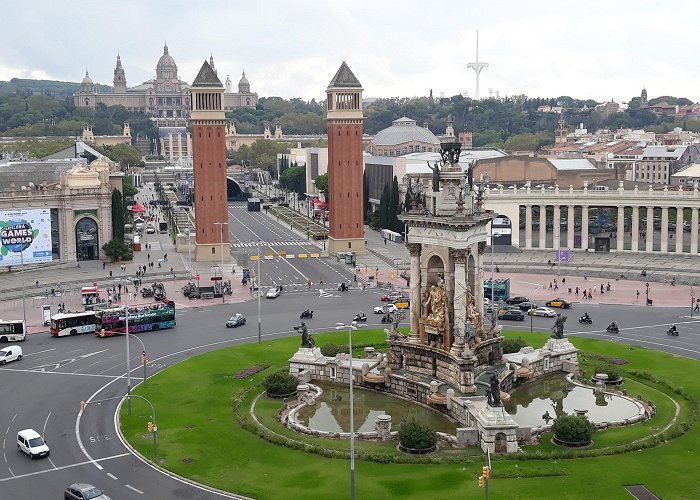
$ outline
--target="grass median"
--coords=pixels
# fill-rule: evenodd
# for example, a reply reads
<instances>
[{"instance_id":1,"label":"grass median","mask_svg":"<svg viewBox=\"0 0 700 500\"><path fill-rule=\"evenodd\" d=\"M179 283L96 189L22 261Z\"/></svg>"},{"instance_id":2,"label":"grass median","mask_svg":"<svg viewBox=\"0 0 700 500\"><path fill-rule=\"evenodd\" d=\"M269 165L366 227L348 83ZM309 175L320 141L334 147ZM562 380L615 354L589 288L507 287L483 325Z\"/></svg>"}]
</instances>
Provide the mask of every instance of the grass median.
<instances>
[{"instance_id":1,"label":"grass median","mask_svg":"<svg viewBox=\"0 0 700 500\"><path fill-rule=\"evenodd\" d=\"M299 338L292 337L268 342L231 347L193 357L149 378L147 387L139 386L134 392L151 400L157 412L159 464L172 472L220 489L260 499L341 498L349 496L349 461L345 456L330 458L265 439L239 425L246 416L253 398L262 392L261 382L268 374L287 367L287 361L298 348ZM538 447L528 447L524 455L498 456L494 462L490 493L501 498L629 498L623 485L643 483L663 499L700 496L700 474L696 473L700 459L700 432L694 423L697 412L695 401L700 398L699 363L689 359L627 345L574 337L569 339L581 350L581 366L590 368L612 358L628 361L620 367L629 394L654 401L658 415L642 424L594 434L597 456L566 459L557 454L560 450L545 439ZM451 451L452 456L440 463L384 463L360 459L355 462L357 498L443 499L457 495L473 496L483 494L476 483L483 464L471 450ZM123 406L121 416L122 431L131 445L147 458L153 458L152 436L146 432L150 414L146 404L134 399L130 418ZM258 407L262 421L274 431L315 446L323 446L323 440L293 435L270 417L276 405L262 400ZM385 336L381 330L363 330L352 336L356 344L382 344ZM318 345L347 342L347 333L335 332L314 336ZM390 454L394 448L384 444L360 443L358 453ZM548 335L506 332L504 336L521 337L534 346L542 346ZM646 447L670 422L675 434L667 430L660 444ZM348 442L328 442L328 449L343 451ZM629 452L629 443L639 440L639 447ZM248 368L268 366L255 374ZM439 457L423 459L424 462L443 460ZM680 414L675 418L676 401L680 406Z\"/></svg>"}]
</instances>

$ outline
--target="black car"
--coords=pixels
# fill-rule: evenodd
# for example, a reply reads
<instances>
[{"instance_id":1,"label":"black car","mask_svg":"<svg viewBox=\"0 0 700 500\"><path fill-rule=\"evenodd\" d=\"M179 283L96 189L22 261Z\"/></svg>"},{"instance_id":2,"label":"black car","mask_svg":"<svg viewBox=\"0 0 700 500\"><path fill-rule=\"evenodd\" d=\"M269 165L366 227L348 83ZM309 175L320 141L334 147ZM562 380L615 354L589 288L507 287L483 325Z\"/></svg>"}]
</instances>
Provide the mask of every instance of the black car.
<instances>
[{"instance_id":1,"label":"black car","mask_svg":"<svg viewBox=\"0 0 700 500\"><path fill-rule=\"evenodd\" d=\"M516 305L524 302L528 302L529 298L522 296L517 296L513 297L510 297L505 300L505 303L509 305Z\"/></svg>"},{"instance_id":2,"label":"black car","mask_svg":"<svg viewBox=\"0 0 700 500\"><path fill-rule=\"evenodd\" d=\"M239 313L240 314L236 314L229 319L226 323L226 327L228 328L232 328L244 325L246 323L246 319L243 315Z\"/></svg>"},{"instance_id":3,"label":"black car","mask_svg":"<svg viewBox=\"0 0 700 500\"><path fill-rule=\"evenodd\" d=\"M540 307L536 304L532 302L528 301L526 302L522 302L516 305L521 310L525 312L529 311L531 309L535 309Z\"/></svg>"},{"instance_id":4,"label":"black car","mask_svg":"<svg viewBox=\"0 0 700 500\"><path fill-rule=\"evenodd\" d=\"M509 320L524 321L525 317L524 313L519 310L510 309L506 309L508 310L503 311L498 315L498 319Z\"/></svg>"}]
</instances>

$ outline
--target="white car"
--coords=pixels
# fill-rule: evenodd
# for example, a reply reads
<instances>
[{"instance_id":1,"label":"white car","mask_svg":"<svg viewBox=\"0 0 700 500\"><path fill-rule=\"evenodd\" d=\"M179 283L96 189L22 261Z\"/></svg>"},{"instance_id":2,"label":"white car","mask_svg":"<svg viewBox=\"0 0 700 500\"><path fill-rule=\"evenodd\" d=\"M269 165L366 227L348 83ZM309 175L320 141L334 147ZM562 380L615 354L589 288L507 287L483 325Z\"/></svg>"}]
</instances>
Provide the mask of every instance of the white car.
<instances>
[{"instance_id":1,"label":"white car","mask_svg":"<svg viewBox=\"0 0 700 500\"><path fill-rule=\"evenodd\" d=\"M398 309L395 304L388 304L386 305L376 306L373 310L374 314L379 314L394 313L398 312Z\"/></svg>"},{"instance_id":2,"label":"white car","mask_svg":"<svg viewBox=\"0 0 700 500\"><path fill-rule=\"evenodd\" d=\"M534 316L552 317L556 316L557 312L554 310L548 307L539 307L535 309L530 309L528 312L529 315Z\"/></svg>"},{"instance_id":3,"label":"white car","mask_svg":"<svg viewBox=\"0 0 700 500\"><path fill-rule=\"evenodd\" d=\"M146 232L148 234L153 234L156 232L156 228L153 226L149 225L148 227L147 225Z\"/></svg>"},{"instance_id":4,"label":"white car","mask_svg":"<svg viewBox=\"0 0 700 500\"><path fill-rule=\"evenodd\" d=\"M0 349L0 365L3 365L9 362L17 360L18 361L22 359L22 350L20 346L15 345L11 345Z\"/></svg>"},{"instance_id":5,"label":"white car","mask_svg":"<svg viewBox=\"0 0 700 500\"><path fill-rule=\"evenodd\" d=\"M48 446L40 434L32 429L25 429L18 432L17 437L17 444L18 450L24 452L31 458L46 456L48 457L50 451Z\"/></svg>"},{"instance_id":6,"label":"white car","mask_svg":"<svg viewBox=\"0 0 700 500\"><path fill-rule=\"evenodd\" d=\"M279 287L272 287L267 291L266 296L268 298L275 298L279 297L280 293L280 291Z\"/></svg>"}]
</instances>

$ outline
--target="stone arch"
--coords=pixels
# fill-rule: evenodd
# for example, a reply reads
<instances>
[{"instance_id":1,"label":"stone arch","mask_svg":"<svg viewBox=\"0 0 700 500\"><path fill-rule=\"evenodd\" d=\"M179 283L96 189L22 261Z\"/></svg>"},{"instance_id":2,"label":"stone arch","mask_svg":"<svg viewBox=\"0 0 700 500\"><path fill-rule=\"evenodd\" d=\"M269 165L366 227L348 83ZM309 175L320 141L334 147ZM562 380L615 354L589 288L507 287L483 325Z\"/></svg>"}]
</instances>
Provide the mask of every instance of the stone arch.
<instances>
[{"instance_id":1,"label":"stone arch","mask_svg":"<svg viewBox=\"0 0 700 500\"><path fill-rule=\"evenodd\" d=\"M100 256L99 249L99 226L97 220L89 216L83 216L75 224L74 232L76 240L76 258L78 261L83 260L99 260Z\"/></svg>"},{"instance_id":2,"label":"stone arch","mask_svg":"<svg viewBox=\"0 0 700 500\"><path fill-rule=\"evenodd\" d=\"M507 453L508 449L508 443L506 433L500 432L495 435L494 440L494 449L495 453Z\"/></svg>"},{"instance_id":3,"label":"stone arch","mask_svg":"<svg viewBox=\"0 0 700 500\"><path fill-rule=\"evenodd\" d=\"M444 262L441 256L434 254L428 258L426 272L427 270L426 283L427 287L436 285L440 282L439 275L440 273L444 274L446 271Z\"/></svg>"},{"instance_id":4,"label":"stone arch","mask_svg":"<svg viewBox=\"0 0 700 500\"><path fill-rule=\"evenodd\" d=\"M227 177L227 196L228 200L235 200L243 198L243 191L239 183L234 179L230 177Z\"/></svg>"}]
</instances>

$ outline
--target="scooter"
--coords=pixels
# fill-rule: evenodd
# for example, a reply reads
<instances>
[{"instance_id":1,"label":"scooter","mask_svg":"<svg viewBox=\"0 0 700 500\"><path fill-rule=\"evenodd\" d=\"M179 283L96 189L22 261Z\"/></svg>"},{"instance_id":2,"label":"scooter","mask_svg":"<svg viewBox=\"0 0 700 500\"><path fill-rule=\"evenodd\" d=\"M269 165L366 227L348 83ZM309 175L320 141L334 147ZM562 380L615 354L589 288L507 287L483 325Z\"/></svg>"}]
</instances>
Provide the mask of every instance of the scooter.
<instances>
[{"instance_id":1,"label":"scooter","mask_svg":"<svg viewBox=\"0 0 700 500\"><path fill-rule=\"evenodd\" d=\"M387 315L383 315L381 319L381 323L393 323L392 318L390 314L385 314Z\"/></svg>"},{"instance_id":2,"label":"scooter","mask_svg":"<svg viewBox=\"0 0 700 500\"><path fill-rule=\"evenodd\" d=\"M353 321L367 322L367 318L366 314L356 314L353 319Z\"/></svg>"},{"instance_id":3,"label":"scooter","mask_svg":"<svg viewBox=\"0 0 700 500\"><path fill-rule=\"evenodd\" d=\"M312 319L313 317L313 311L304 311L300 314L300 318L302 319L307 318Z\"/></svg>"},{"instance_id":4,"label":"scooter","mask_svg":"<svg viewBox=\"0 0 700 500\"><path fill-rule=\"evenodd\" d=\"M589 316L581 316L578 321L582 324L584 323L587 324L592 324L592 318Z\"/></svg>"},{"instance_id":5,"label":"scooter","mask_svg":"<svg viewBox=\"0 0 700 500\"><path fill-rule=\"evenodd\" d=\"M667 331L667 335L674 336L679 336L679 334L678 330L673 328L669 328Z\"/></svg>"},{"instance_id":6,"label":"scooter","mask_svg":"<svg viewBox=\"0 0 700 500\"><path fill-rule=\"evenodd\" d=\"M618 325L613 323L606 328L606 331L609 333L619 333L619 327L617 326Z\"/></svg>"}]
</instances>

